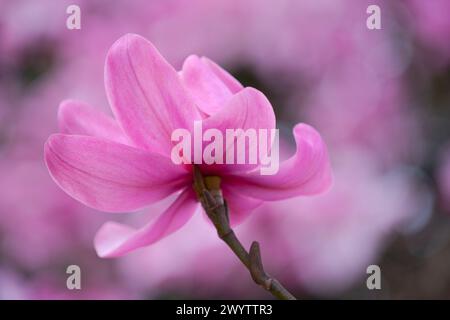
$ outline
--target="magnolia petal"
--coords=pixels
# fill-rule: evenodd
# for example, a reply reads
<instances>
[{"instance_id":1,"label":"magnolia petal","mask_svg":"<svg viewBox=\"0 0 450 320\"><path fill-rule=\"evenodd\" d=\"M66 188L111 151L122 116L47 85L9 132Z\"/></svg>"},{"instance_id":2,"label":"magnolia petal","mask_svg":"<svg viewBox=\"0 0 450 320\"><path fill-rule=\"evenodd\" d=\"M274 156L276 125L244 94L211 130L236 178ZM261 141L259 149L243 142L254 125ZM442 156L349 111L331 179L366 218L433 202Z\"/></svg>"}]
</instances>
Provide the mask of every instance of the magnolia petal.
<instances>
[{"instance_id":1,"label":"magnolia petal","mask_svg":"<svg viewBox=\"0 0 450 320\"><path fill-rule=\"evenodd\" d=\"M299 124L295 126L293 131L297 146L296 153L290 158L281 164L278 172L273 175L260 175L259 171L252 172L248 174L239 176L235 175L223 177L224 183L234 190L238 190L241 194L255 198L270 201L284 199L302 195L311 195L320 193L325 191L332 185L332 174L327 149L320 135L315 129L308 125L304 124Z\"/></svg>"},{"instance_id":2,"label":"magnolia petal","mask_svg":"<svg viewBox=\"0 0 450 320\"><path fill-rule=\"evenodd\" d=\"M88 206L99 210L111 212L133 211L165 197L179 189L189 181L190 175L180 166L174 165L169 158L104 139L86 136L55 134L50 136L45 145L45 161L52 177L63 190L74 198Z\"/></svg>"},{"instance_id":3,"label":"magnolia petal","mask_svg":"<svg viewBox=\"0 0 450 320\"><path fill-rule=\"evenodd\" d=\"M206 114L209 115L213 114L222 108L229 99L236 93L242 89L242 85L224 70L217 65L203 57L201 58L195 55L190 55L185 61L180 73L180 77L184 85L190 93L198 108Z\"/></svg>"},{"instance_id":4,"label":"magnolia petal","mask_svg":"<svg viewBox=\"0 0 450 320\"><path fill-rule=\"evenodd\" d=\"M95 238L94 243L97 254L101 257L115 257L123 255L138 248L150 245L173 233L186 224L193 215L199 206L192 188L187 188L181 193L172 205L153 222L153 221L140 229L135 229L125 225L114 222L108 222L101 227Z\"/></svg>"},{"instance_id":5,"label":"magnolia petal","mask_svg":"<svg viewBox=\"0 0 450 320\"><path fill-rule=\"evenodd\" d=\"M114 115L126 134L137 146L164 154L169 154L172 147L171 136L174 129L182 128L191 130L195 119L201 119L198 111L183 87L177 73L150 42L138 35L128 34L116 41L108 52L105 68L105 82L106 90Z\"/></svg>"},{"instance_id":6,"label":"magnolia petal","mask_svg":"<svg viewBox=\"0 0 450 320\"><path fill-rule=\"evenodd\" d=\"M61 133L93 136L106 139L125 144L129 144L129 140L124 134L122 130L115 120L103 113L96 110L92 107L82 102L74 100L65 100L59 105L58 116L58 122Z\"/></svg>"},{"instance_id":7,"label":"magnolia petal","mask_svg":"<svg viewBox=\"0 0 450 320\"><path fill-rule=\"evenodd\" d=\"M231 92L232 94L236 94L244 88L242 84L229 73L217 64L211 60L205 57L200 58L204 63L208 65L209 67L216 75L228 88Z\"/></svg>"},{"instance_id":8,"label":"magnolia petal","mask_svg":"<svg viewBox=\"0 0 450 320\"><path fill-rule=\"evenodd\" d=\"M275 128L275 116L272 106L263 93L251 87L247 87L242 90L231 98L226 105L226 106L208 118L202 120L202 129L204 133L209 129L215 129L220 131L226 143L223 146L224 151L223 161L226 162L226 154L233 152L233 145L235 147L233 164L216 165L218 164L206 165L201 166L203 172L218 172L223 173L241 171L249 171L259 166L259 159L256 159L256 163L251 164L247 158L244 164L238 164L237 149L236 151L237 138L231 139L226 139L226 135L227 129L235 130L240 129L244 130L236 136L243 137L248 129L255 131L258 137L259 129L267 130L268 136L270 138L270 131ZM257 149L257 140L254 144L246 143L244 151L248 158L250 147Z\"/></svg>"}]
</instances>

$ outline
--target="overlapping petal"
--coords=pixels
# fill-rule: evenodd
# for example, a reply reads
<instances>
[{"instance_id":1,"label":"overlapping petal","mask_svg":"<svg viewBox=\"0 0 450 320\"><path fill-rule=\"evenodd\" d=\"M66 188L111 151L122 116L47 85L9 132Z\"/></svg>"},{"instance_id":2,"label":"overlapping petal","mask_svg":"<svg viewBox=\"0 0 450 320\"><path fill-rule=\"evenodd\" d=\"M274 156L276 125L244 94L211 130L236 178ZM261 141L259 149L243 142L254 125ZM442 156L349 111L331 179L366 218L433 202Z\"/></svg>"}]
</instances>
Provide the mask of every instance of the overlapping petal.
<instances>
[{"instance_id":1,"label":"overlapping petal","mask_svg":"<svg viewBox=\"0 0 450 320\"><path fill-rule=\"evenodd\" d=\"M97 253L100 257L115 257L123 255L131 251L141 247L150 245L154 243L176 231L188 222L199 206L192 188L188 188L183 191L167 210L158 217L154 223L153 221L140 229L135 229L125 225L114 222L109 222L102 226L95 238L94 242Z\"/></svg>"},{"instance_id":2,"label":"overlapping petal","mask_svg":"<svg viewBox=\"0 0 450 320\"><path fill-rule=\"evenodd\" d=\"M297 150L293 156L281 164L278 173L274 175L260 175L258 171L247 174L226 176L223 179L225 184L244 195L259 199L271 201L284 199L302 195L310 195L320 193L326 191L330 186L332 182L332 174L326 146L320 135L315 129L308 125L304 124L299 124L295 126L293 131L297 146Z\"/></svg>"},{"instance_id":3,"label":"overlapping petal","mask_svg":"<svg viewBox=\"0 0 450 320\"><path fill-rule=\"evenodd\" d=\"M54 134L47 141L45 145L45 160L50 173L55 181L65 192L86 205L100 210L112 212L133 211L165 197L186 185L190 177L186 170L179 166L174 166L170 159L157 154L138 149L104 139L86 136Z\"/></svg>"},{"instance_id":4,"label":"overlapping petal","mask_svg":"<svg viewBox=\"0 0 450 320\"><path fill-rule=\"evenodd\" d=\"M259 165L259 161L255 164L250 164L248 160L243 164L238 164L238 150L236 146L238 142L238 137L245 138L245 133L248 129L253 130L258 134L259 129L266 129L270 138L270 130L275 129L275 117L273 109L270 103L264 95L259 91L253 88L247 87L232 97L226 105L216 113L202 121L202 128L204 132L209 129L214 129L219 130L226 141L223 147L224 151L224 162L228 153L233 152L234 146L234 157L233 164L217 165L202 166L202 170L213 172L218 170L222 173L226 172L247 171L251 170ZM243 129L234 139L226 139L228 129L232 130ZM257 139L255 143L251 144L247 141L245 146L244 153L249 156L249 149L254 148L257 150Z\"/></svg>"},{"instance_id":5,"label":"overlapping petal","mask_svg":"<svg viewBox=\"0 0 450 320\"><path fill-rule=\"evenodd\" d=\"M233 95L243 89L242 85L222 68L204 57L199 58L197 55L191 55L185 60L180 76L184 85L190 93L199 109L207 115L211 115L221 109Z\"/></svg>"},{"instance_id":6,"label":"overlapping petal","mask_svg":"<svg viewBox=\"0 0 450 320\"><path fill-rule=\"evenodd\" d=\"M75 134L91 136L112 140L124 144L130 144L129 139L124 134L122 130L115 120L107 115L96 110L92 107L82 102L74 100L65 100L60 105L58 112L58 122L61 133L71 134Z\"/></svg>"},{"instance_id":7,"label":"overlapping petal","mask_svg":"<svg viewBox=\"0 0 450 320\"><path fill-rule=\"evenodd\" d=\"M127 135L137 146L160 153L169 155L172 147L171 136L174 129L183 128L191 130L195 119L201 119L198 111L181 83L177 73L169 63L165 60L151 43L138 35L128 34L116 41L108 53L105 68L105 84L108 98L116 118Z\"/></svg>"},{"instance_id":8,"label":"overlapping petal","mask_svg":"<svg viewBox=\"0 0 450 320\"><path fill-rule=\"evenodd\" d=\"M217 64L211 60L206 57L201 57L202 61L206 64L207 64L211 71L215 73L218 78L224 83L233 94L237 93L244 88L240 82L229 73Z\"/></svg>"}]
</instances>

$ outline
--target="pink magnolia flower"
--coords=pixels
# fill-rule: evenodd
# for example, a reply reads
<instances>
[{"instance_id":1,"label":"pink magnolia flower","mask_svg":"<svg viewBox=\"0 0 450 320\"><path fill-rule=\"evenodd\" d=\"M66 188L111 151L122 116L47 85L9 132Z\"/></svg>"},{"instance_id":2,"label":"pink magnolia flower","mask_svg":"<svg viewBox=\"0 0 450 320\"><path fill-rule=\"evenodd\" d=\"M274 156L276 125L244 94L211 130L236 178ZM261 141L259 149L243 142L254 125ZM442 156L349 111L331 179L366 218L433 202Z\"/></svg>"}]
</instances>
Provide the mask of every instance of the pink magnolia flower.
<instances>
[{"instance_id":1,"label":"pink magnolia flower","mask_svg":"<svg viewBox=\"0 0 450 320\"><path fill-rule=\"evenodd\" d=\"M263 94L254 88L244 87L228 73L210 60L193 56L188 57L179 73L163 58L152 44L140 36L129 34L117 40L107 55L105 67L105 82L107 94L115 119L99 113L78 101L64 101L60 107L58 118L62 133L50 136L45 145L45 161L52 177L65 192L86 205L100 210L112 212L135 211L179 191L178 197L156 220L138 230L115 222L106 223L98 232L94 241L97 252L101 257L113 257L122 255L137 248L152 244L182 227L198 209L199 205L192 187L192 165L175 165L170 157L172 147L171 134L175 129L183 128L192 132L194 121L202 121L203 129L214 128L224 133L226 129L275 129L275 118L272 106ZM231 223L238 223L263 202L319 193L331 185L331 173L326 146L317 131L305 124L297 124L293 131L297 147L295 154L281 165L277 174L264 177L247 165L199 165L200 170L205 174L221 176L224 196L228 201Z\"/></svg>"}]
</instances>

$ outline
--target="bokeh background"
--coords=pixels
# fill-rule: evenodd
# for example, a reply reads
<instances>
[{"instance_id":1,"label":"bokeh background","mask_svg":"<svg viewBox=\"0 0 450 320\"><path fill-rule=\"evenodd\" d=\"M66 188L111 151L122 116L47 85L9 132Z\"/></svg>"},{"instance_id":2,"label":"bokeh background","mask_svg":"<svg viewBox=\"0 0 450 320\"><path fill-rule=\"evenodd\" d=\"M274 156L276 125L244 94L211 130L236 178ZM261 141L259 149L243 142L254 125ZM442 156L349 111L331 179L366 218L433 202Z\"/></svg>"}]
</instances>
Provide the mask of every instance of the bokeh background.
<instances>
[{"instance_id":1,"label":"bokeh background","mask_svg":"<svg viewBox=\"0 0 450 320\"><path fill-rule=\"evenodd\" d=\"M235 230L248 247L252 240L260 240L266 268L300 298L418 298L450 298L450 0L367 1L363 0L141 0L126 1L75 0L0 0L0 299L43 299L270 298L264 291L254 285L246 271L217 237L202 215L198 214L184 228L153 246L139 250L119 259L105 260L96 256L92 243L95 232L104 221L114 219L134 225L154 218L169 202L164 201L137 213L112 216L86 208L68 196L53 183L43 163L43 143L49 135L57 131L56 115L59 102L67 98L79 99L110 113L103 86L103 66L107 50L116 39L129 31L149 38L176 68L180 68L183 59L193 53L211 58L226 68L245 85L256 87L268 96L275 109L286 152L292 147L291 129L296 122L305 122L317 127L329 146L335 177L334 188L326 194L266 204ZM71 291L66 288L66 267L72 264L80 265L82 273L82 289ZM371 3L381 6L382 30L368 30L366 9ZM382 290L368 290L366 268L372 264L380 265L382 275ZM72 3L81 7L81 30L68 30L66 9Z\"/></svg>"}]
</instances>

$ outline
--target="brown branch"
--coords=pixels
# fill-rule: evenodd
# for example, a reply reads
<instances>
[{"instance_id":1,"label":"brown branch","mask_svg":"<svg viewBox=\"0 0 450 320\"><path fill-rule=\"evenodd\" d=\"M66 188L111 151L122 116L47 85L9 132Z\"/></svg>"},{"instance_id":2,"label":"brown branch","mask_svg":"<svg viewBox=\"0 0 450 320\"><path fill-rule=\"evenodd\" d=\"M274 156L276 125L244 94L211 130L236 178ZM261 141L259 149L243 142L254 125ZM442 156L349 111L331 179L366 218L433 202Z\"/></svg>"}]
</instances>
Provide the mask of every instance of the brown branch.
<instances>
[{"instance_id":1,"label":"brown branch","mask_svg":"<svg viewBox=\"0 0 450 320\"><path fill-rule=\"evenodd\" d=\"M235 234L230 225L227 205L220 188L220 178L216 176L209 176L203 177L198 167L194 165L193 173L194 177L194 189L198 198L211 221L212 221L217 231L219 237L224 241L240 260L249 271L254 282L261 286L279 299L288 300L295 300L296 298L275 279L265 272L263 266L260 252L259 243L255 241L252 243L249 253L244 247Z\"/></svg>"}]
</instances>

